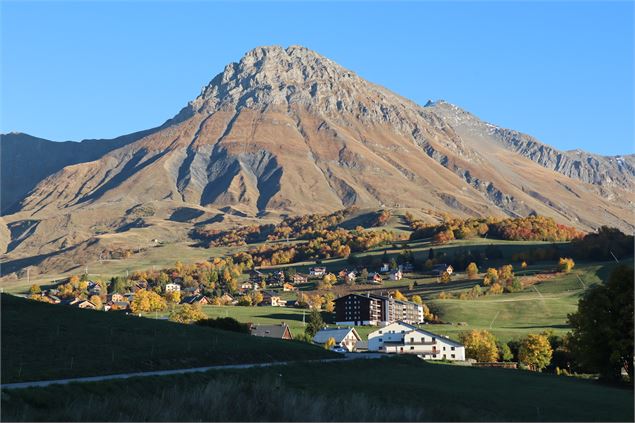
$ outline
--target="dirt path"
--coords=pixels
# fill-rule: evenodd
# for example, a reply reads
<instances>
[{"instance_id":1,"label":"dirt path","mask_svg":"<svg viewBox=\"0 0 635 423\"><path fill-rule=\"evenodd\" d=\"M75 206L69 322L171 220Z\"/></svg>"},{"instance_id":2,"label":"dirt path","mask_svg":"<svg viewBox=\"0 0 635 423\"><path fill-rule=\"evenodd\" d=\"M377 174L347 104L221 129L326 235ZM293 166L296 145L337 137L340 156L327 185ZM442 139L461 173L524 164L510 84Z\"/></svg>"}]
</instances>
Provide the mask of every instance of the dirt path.
<instances>
[{"instance_id":1,"label":"dirt path","mask_svg":"<svg viewBox=\"0 0 635 423\"><path fill-rule=\"evenodd\" d=\"M211 370L240 369L277 366L300 363L322 363L335 362L360 359L376 359L386 356L378 353L348 353L343 355L343 358L328 359L301 361L291 361L227 365L221 365L181 369L162 370L146 372L138 372L98 376L51 380L22 382L16 383L4 384L0 385L0 389L14 389L44 387L52 385L59 385L73 383L95 382L119 379L125 379L133 377L162 376L211 371Z\"/></svg>"}]
</instances>

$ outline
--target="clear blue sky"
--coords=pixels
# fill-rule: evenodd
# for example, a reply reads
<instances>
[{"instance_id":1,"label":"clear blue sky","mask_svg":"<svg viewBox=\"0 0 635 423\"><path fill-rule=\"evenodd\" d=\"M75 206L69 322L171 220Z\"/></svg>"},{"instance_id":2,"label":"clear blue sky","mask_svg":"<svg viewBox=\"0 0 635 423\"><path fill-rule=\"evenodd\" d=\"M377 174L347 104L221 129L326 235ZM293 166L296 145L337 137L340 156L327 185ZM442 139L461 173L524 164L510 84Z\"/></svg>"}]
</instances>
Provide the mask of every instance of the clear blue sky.
<instances>
[{"instance_id":1,"label":"clear blue sky","mask_svg":"<svg viewBox=\"0 0 635 423\"><path fill-rule=\"evenodd\" d=\"M363 76L423 105L428 99L445 99L495 124L523 131L561 149L579 148L605 154L633 153L634 127L633 2L440 3L430 2L378 3L323 3L118 2L100 3L2 2L1 132L19 131L54 140L112 137L158 125L178 112L217 72L255 46L301 44L315 50Z\"/></svg>"}]
</instances>

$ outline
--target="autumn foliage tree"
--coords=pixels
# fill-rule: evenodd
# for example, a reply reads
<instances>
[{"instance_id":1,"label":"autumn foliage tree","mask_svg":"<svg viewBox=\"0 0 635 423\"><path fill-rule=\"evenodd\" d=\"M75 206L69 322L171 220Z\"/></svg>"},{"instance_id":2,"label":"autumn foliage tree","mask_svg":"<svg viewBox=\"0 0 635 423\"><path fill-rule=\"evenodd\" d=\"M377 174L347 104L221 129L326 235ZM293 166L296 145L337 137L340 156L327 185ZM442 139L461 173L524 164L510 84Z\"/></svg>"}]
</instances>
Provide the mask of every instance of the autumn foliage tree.
<instances>
[{"instance_id":1,"label":"autumn foliage tree","mask_svg":"<svg viewBox=\"0 0 635 423\"><path fill-rule=\"evenodd\" d=\"M573 268L575 265L573 259L569 258L560 258L559 261L559 270L565 273L569 273Z\"/></svg>"},{"instance_id":2,"label":"autumn foliage tree","mask_svg":"<svg viewBox=\"0 0 635 423\"><path fill-rule=\"evenodd\" d=\"M518 355L519 361L528 366L531 370L540 371L550 364L553 352L546 334L529 334L521 340Z\"/></svg>"},{"instance_id":3,"label":"autumn foliage tree","mask_svg":"<svg viewBox=\"0 0 635 423\"><path fill-rule=\"evenodd\" d=\"M167 304L165 299L158 294L152 291L148 291L144 289L141 289L136 292L132 301L130 304L130 308L133 313L147 312L158 311L162 311L167 308Z\"/></svg>"},{"instance_id":4,"label":"autumn foliage tree","mask_svg":"<svg viewBox=\"0 0 635 423\"><path fill-rule=\"evenodd\" d=\"M483 282L484 285L487 286L498 281L498 271L494 268L488 268L484 277Z\"/></svg>"},{"instance_id":5,"label":"autumn foliage tree","mask_svg":"<svg viewBox=\"0 0 635 423\"><path fill-rule=\"evenodd\" d=\"M465 348L467 358L472 358L479 362L493 362L497 361L499 354L496 343L496 339L493 334L486 330L473 330L461 333L460 338Z\"/></svg>"},{"instance_id":6,"label":"autumn foliage tree","mask_svg":"<svg viewBox=\"0 0 635 423\"><path fill-rule=\"evenodd\" d=\"M169 320L174 322L187 324L196 322L208 318L198 305L185 304L176 308L170 313Z\"/></svg>"},{"instance_id":7,"label":"autumn foliage tree","mask_svg":"<svg viewBox=\"0 0 635 423\"><path fill-rule=\"evenodd\" d=\"M478 275L479 270L478 267L475 262L472 262L467 266L466 271L467 275L469 279L475 279Z\"/></svg>"}]
</instances>

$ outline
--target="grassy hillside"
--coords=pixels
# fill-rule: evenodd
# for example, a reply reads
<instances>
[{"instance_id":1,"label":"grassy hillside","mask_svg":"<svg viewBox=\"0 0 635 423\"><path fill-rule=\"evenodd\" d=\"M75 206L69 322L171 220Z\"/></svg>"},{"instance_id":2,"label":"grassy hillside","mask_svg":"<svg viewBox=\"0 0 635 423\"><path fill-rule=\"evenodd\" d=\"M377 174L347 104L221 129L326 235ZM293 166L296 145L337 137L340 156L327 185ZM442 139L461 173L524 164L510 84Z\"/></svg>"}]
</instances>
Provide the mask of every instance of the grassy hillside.
<instances>
[{"instance_id":1,"label":"grassy hillside","mask_svg":"<svg viewBox=\"0 0 635 423\"><path fill-rule=\"evenodd\" d=\"M206 365L316 359L323 357L337 357L337 355L306 343L253 337L248 335L118 314L101 312L35 302L4 294L1 296L2 328L2 383L33 380L50 379L164 369L194 367Z\"/></svg>"},{"instance_id":2,"label":"grassy hillside","mask_svg":"<svg viewBox=\"0 0 635 423\"><path fill-rule=\"evenodd\" d=\"M555 333L563 334L569 330L567 326L567 315L576 311L579 299L586 289L603 281L616 263L579 264L570 274L563 274L536 284L516 293L493 296L484 296L474 300L433 300L428 302L443 321L455 323L463 322L467 325L436 325L431 329L443 334L451 335L469 329L488 329L501 339L506 341L513 338L518 338L529 332L534 333L552 329ZM455 290L449 287L448 291L457 292L466 289L462 287Z\"/></svg>"},{"instance_id":3,"label":"grassy hillside","mask_svg":"<svg viewBox=\"0 0 635 423\"><path fill-rule=\"evenodd\" d=\"M299 364L270 368L226 371L166 377L158 377L11 391L5 392L2 399L2 420L122 421L425 421L633 421L633 390L605 386L586 380L514 370L475 368L426 363L413 357L377 359L332 363ZM228 406L226 398L232 398L240 407Z\"/></svg>"}]
</instances>

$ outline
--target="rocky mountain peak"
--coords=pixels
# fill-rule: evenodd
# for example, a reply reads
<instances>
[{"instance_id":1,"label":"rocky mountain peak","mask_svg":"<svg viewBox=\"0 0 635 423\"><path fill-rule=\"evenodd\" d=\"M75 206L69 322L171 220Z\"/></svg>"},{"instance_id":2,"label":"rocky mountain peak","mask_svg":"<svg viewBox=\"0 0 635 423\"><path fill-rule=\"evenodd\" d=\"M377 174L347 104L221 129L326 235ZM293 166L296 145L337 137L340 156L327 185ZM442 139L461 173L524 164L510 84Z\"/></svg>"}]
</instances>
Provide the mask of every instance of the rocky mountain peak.
<instances>
[{"instance_id":1,"label":"rocky mountain peak","mask_svg":"<svg viewBox=\"0 0 635 423\"><path fill-rule=\"evenodd\" d=\"M324 99L328 91L332 97L338 95L346 84L359 84L364 82L361 78L330 60L307 48L299 46L292 46L285 48L278 46L266 46L256 48L248 52L237 62L231 63L204 88L201 93L190 105L194 112L209 113L225 108L239 109L243 107L262 108L278 105L287 105L291 103L314 104Z\"/></svg>"}]
</instances>

